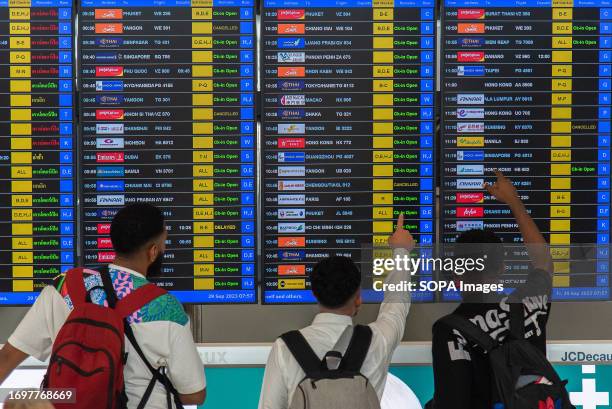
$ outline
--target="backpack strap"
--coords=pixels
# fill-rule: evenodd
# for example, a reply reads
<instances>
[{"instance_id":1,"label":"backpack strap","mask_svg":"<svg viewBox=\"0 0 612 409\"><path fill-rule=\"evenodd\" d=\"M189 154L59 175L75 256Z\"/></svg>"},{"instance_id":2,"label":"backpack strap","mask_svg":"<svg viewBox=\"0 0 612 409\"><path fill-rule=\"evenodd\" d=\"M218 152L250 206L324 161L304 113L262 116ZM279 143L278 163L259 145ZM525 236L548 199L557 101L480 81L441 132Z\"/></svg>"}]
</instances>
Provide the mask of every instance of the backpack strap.
<instances>
[{"instance_id":1,"label":"backpack strap","mask_svg":"<svg viewBox=\"0 0 612 409\"><path fill-rule=\"evenodd\" d=\"M525 337L525 325L524 310L522 301L520 302L510 302L509 320L510 326L510 333L512 337L516 340L523 340Z\"/></svg>"},{"instance_id":2,"label":"backpack strap","mask_svg":"<svg viewBox=\"0 0 612 409\"><path fill-rule=\"evenodd\" d=\"M300 331L294 330L284 334L280 337L285 343L292 354L308 378L316 377L316 374L320 372L321 368L321 361L303 336Z\"/></svg>"},{"instance_id":3,"label":"backpack strap","mask_svg":"<svg viewBox=\"0 0 612 409\"><path fill-rule=\"evenodd\" d=\"M71 301L74 306L83 305L86 301L86 290L83 277L83 268L74 268L66 271L65 282L67 287L67 291Z\"/></svg>"},{"instance_id":4,"label":"backpack strap","mask_svg":"<svg viewBox=\"0 0 612 409\"><path fill-rule=\"evenodd\" d=\"M354 327L353 335L345 354L340 364L340 369L352 372L359 372L367 355L372 339L372 329L368 326L358 325Z\"/></svg>"},{"instance_id":5,"label":"backpack strap","mask_svg":"<svg viewBox=\"0 0 612 409\"><path fill-rule=\"evenodd\" d=\"M441 318L441 319L437 321L435 325L444 324L453 329L457 330L468 339L482 348L488 353L500 344L485 332L466 318L457 314L451 314Z\"/></svg>"},{"instance_id":6,"label":"backpack strap","mask_svg":"<svg viewBox=\"0 0 612 409\"><path fill-rule=\"evenodd\" d=\"M117 302L114 308L122 318L126 318L153 300L168 293L165 290L152 283L149 283L138 288Z\"/></svg>"}]
</instances>

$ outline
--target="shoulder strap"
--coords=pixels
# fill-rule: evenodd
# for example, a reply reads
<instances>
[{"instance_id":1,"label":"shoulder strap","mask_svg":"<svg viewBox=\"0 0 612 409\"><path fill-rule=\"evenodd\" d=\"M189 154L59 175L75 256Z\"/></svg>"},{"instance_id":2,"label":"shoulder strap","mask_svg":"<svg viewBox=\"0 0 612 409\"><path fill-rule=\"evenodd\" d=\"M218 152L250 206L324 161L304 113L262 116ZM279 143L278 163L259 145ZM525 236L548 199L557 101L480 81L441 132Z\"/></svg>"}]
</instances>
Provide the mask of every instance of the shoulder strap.
<instances>
[{"instance_id":1,"label":"shoulder strap","mask_svg":"<svg viewBox=\"0 0 612 409\"><path fill-rule=\"evenodd\" d=\"M525 328L524 307L522 301L520 302L510 302L509 320L510 324L510 333L514 339L519 340L523 340L525 337Z\"/></svg>"},{"instance_id":2,"label":"shoulder strap","mask_svg":"<svg viewBox=\"0 0 612 409\"><path fill-rule=\"evenodd\" d=\"M83 268L74 268L66 271L66 277L65 282L67 287L67 291L71 301L74 306L77 306L86 303L86 291L83 276Z\"/></svg>"},{"instance_id":3,"label":"shoulder strap","mask_svg":"<svg viewBox=\"0 0 612 409\"><path fill-rule=\"evenodd\" d=\"M332 347L331 351L335 351L340 353L340 354L344 355L352 338L354 330L354 325L348 325L337 340L336 344Z\"/></svg>"},{"instance_id":4,"label":"shoulder strap","mask_svg":"<svg viewBox=\"0 0 612 409\"><path fill-rule=\"evenodd\" d=\"M294 357L302 369L305 373L307 377L313 377L316 373L320 371L321 365L321 361L303 336L300 331L294 330L281 335L281 339L283 340Z\"/></svg>"},{"instance_id":5,"label":"shoulder strap","mask_svg":"<svg viewBox=\"0 0 612 409\"><path fill-rule=\"evenodd\" d=\"M168 293L165 290L152 283L149 283L138 288L117 302L115 306L115 309L119 315L124 319L153 300Z\"/></svg>"},{"instance_id":6,"label":"shoulder strap","mask_svg":"<svg viewBox=\"0 0 612 409\"><path fill-rule=\"evenodd\" d=\"M492 338L485 332L466 318L457 314L450 314L440 319L436 324L441 323L445 324L451 328L458 330L462 335L482 348L487 352L489 352L498 346L498 342Z\"/></svg>"},{"instance_id":7,"label":"shoulder strap","mask_svg":"<svg viewBox=\"0 0 612 409\"><path fill-rule=\"evenodd\" d=\"M347 371L355 372L359 372L367 355L371 343L372 335L372 331L369 326L357 325L354 329L352 338L341 362L340 368Z\"/></svg>"}]
</instances>

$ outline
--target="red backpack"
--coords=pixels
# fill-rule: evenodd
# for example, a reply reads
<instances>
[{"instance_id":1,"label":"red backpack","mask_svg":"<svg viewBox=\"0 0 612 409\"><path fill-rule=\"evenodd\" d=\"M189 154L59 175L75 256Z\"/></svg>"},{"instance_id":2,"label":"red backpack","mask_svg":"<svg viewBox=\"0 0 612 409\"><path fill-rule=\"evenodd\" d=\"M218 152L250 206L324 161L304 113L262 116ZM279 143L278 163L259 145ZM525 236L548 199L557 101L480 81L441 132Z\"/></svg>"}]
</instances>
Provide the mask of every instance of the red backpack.
<instances>
[{"instance_id":1,"label":"red backpack","mask_svg":"<svg viewBox=\"0 0 612 409\"><path fill-rule=\"evenodd\" d=\"M56 409L118 409L126 407L127 400L124 390L123 368L127 358L124 343L124 335L135 341L131 329L124 319L154 299L167 292L151 283L139 288L117 301L110 277L107 271L100 272L109 303L109 308L87 302L87 292L84 284L82 268L74 268L66 273L65 284L74 308L60 330L54 342L48 369L43 382L44 388L69 388L74 391L75 403L54 403ZM107 290L109 283L112 294ZM136 345L139 354L141 349Z\"/></svg>"}]
</instances>

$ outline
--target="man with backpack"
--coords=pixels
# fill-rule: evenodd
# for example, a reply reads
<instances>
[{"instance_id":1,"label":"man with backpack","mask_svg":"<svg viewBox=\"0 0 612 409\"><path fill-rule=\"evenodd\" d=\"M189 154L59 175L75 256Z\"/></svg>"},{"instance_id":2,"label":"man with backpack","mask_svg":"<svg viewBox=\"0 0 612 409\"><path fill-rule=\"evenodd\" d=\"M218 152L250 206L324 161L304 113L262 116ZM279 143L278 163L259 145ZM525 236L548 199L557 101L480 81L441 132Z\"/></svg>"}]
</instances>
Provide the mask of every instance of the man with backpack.
<instances>
[{"instance_id":1,"label":"man with backpack","mask_svg":"<svg viewBox=\"0 0 612 409\"><path fill-rule=\"evenodd\" d=\"M318 263L311 273L311 288L318 302L320 311L311 325L298 331L292 331L283 335L274 343L267 362L259 404L259 409L343 409L379 409L382 395L392 355L402 338L410 304L409 293L387 293L380 309L377 320L368 326L353 326L352 318L357 314L362 303L360 294L361 274L354 262L347 257L330 257ZM404 256L414 247L414 240L408 231L403 228L404 217L400 214L395 232L389 239L389 244L394 250L395 255ZM388 284L410 281L410 274L405 270L391 271L387 279Z\"/></svg>"},{"instance_id":2,"label":"man with backpack","mask_svg":"<svg viewBox=\"0 0 612 409\"><path fill-rule=\"evenodd\" d=\"M141 408L170 409L186 404L202 404L206 396L204 369L193 340L188 317L176 298L146 279L161 273L167 233L163 215L159 209L149 204L134 204L125 207L116 214L110 226L111 241L116 254L114 263L96 270L77 268L59 276L52 286L45 287L33 305L0 352L0 383L28 356L50 361L44 385L49 388L74 388L76 401L72 404L55 403L56 408L97 409Z\"/></svg>"},{"instance_id":3,"label":"man with backpack","mask_svg":"<svg viewBox=\"0 0 612 409\"><path fill-rule=\"evenodd\" d=\"M433 400L427 404L427 409L561 409L572 408L564 385L546 358L546 328L551 306L550 301L552 285L552 260L547 243L521 201L513 184L499 172L495 171L498 180L493 185L485 184L485 188L491 196L508 205L518 225L532 265L525 283L517 287L511 295L464 292L462 296L463 300L453 314L444 317L434 324L432 345L435 391ZM465 273L460 279L470 283L499 283L505 268L504 251L501 239L491 232L482 230L471 230L461 234L457 240L456 251L461 255L485 259L485 269L481 272L473 271Z\"/></svg>"}]
</instances>

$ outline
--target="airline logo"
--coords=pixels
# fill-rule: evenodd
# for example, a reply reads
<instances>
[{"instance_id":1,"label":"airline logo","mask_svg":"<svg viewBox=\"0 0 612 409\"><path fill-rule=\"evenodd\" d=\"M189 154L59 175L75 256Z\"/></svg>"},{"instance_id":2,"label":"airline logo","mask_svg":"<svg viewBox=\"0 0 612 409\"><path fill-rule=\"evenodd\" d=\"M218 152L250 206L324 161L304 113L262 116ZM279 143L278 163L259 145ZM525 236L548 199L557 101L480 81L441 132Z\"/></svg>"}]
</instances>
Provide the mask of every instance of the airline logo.
<instances>
[{"instance_id":1,"label":"airline logo","mask_svg":"<svg viewBox=\"0 0 612 409\"><path fill-rule=\"evenodd\" d=\"M460 119L484 119L485 115L485 111L484 108L457 108L457 118Z\"/></svg>"},{"instance_id":2,"label":"airline logo","mask_svg":"<svg viewBox=\"0 0 612 409\"><path fill-rule=\"evenodd\" d=\"M294 223L284 222L286 223L277 223L277 229L278 233L304 233L305 231L305 224L304 222L300 222Z\"/></svg>"},{"instance_id":3,"label":"airline logo","mask_svg":"<svg viewBox=\"0 0 612 409\"><path fill-rule=\"evenodd\" d=\"M484 201L484 193L482 192L458 192L456 195L456 202L459 203L466 204L483 203Z\"/></svg>"},{"instance_id":4,"label":"airline logo","mask_svg":"<svg viewBox=\"0 0 612 409\"><path fill-rule=\"evenodd\" d=\"M124 134L124 124L96 124L96 134Z\"/></svg>"},{"instance_id":5,"label":"airline logo","mask_svg":"<svg viewBox=\"0 0 612 409\"><path fill-rule=\"evenodd\" d=\"M115 257L115 253L113 252L98 252L97 256L98 262L106 262L106 263L114 261Z\"/></svg>"},{"instance_id":6,"label":"airline logo","mask_svg":"<svg viewBox=\"0 0 612 409\"><path fill-rule=\"evenodd\" d=\"M485 33L485 24L483 23L459 23L457 27L457 33L460 34L481 34Z\"/></svg>"},{"instance_id":7,"label":"airline logo","mask_svg":"<svg viewBox=\"0 0 612 409\"><path fill-rule=\"evenodd\" d=\"M95 71L95 76L98 77L122 77L124 72L124 70L122 66L96 66Z\"/></svg>"},{"instance_id":8,"label":"airline logo","mask_svg":"<svg viewBox=\"0 0 612 409\"><path fill-rule=\"evenodd\" d=\"M279 180L277 183L279 192L280 191L301 191L305 190L305 180Z\"/></svg>"},{"instance_id":9,"label":"airline logo","mask_svg":"<svg viewBox=\"0 0 612 409\"><path fill-rule=\"evenodd\" d=\"M484 165L468 165L461 164L457 165L457 175L466 176L475 176L484 175Z\"/></svg>"},{"instance_id":10,"label":"airline logo","mask_svg":"<svg viewBox=\"0 0 612 409\"><path fill-rule=\"evenodd\" d=\"M282 106L305 106L305 95L283 95L280 101Z\"/></svg>"},{"instance_id":11,"label":"airline logo","mask_svg":"<svg viewBox=\"0 0 612 409\"><path fill-rule=\"evenodd\" d=\"M279 208L277 213L279 219L304 219L305 217L305 209L301 208Z\"/></svg>"},{"instance_id":12,"label":"airline logo","mask_svg":"<svg viewBox=\"0 0 612 409\"><path fill-rule=\"evenodd\" d=\"M123 167L119 166L101 166L96 168L96 176L99 177L122 177L125 175L125 171Z\"/></svg>"},{"instance_id":13,"label":"airline logo","mask_svg":"<svg viewBox=\"0 0 612 409\"><path fill-rule=\"evenodd\" d=\"M96 148L99 149L120 149L124 148L124 138L96 138Z\"/></svg>"},{"instance_id":14,"label":"airline logo","mask_svg":"<svg viewBox=\"0 0 612 409\"><path fill-rule=\"evenodd\" d=\"M123 86L123 81L96 81L96 91L100 92L101 91L123 91L124 87Z\"/></svg>"},{"instance_id":15,"label":"airline logo","mask_svg":"<svg viewBox=\"0 0 612 409\"><path fill-rule=\"evenodd\" d=\"M278 67L277 69L278 71L277 75L282 78L285 77L305 77L305 67Z\"/></svg>"},{"instance_id":16,"label":"airline logo","mask_svg":"<svg viewBox=\"0 0 612 409\"><path fill-rule=\"evenodd\" d=\"M96 152L96 162L99 163L123 163L125 159L124 158L124 153L122 152Z\"/></svg>"},{"instance_id":17,"label":"airline logo","mask_svg":"<svg viewBox=\"0 0 612 409\"><path fill-rule=\"evenodd\" d=\"M304 205L305 203L305 195L303 194L281 194L277 196L277 201L278 205ZM290 210L292 209L287 209Z\"/></svg>"},{"instance_id":18,"label":"airline logo","mask_svg":"<svg viewBox=\"0 0 612 409\"><path fill-rule=\"evenodd\" d=\"M305 86L305 81L303 80L277 80L277 88L283 91L296 91L303 90Z\"/></svg>"},{"instance_id":19,"label":"airline logo","mask_svg":"<svg viewBox=\"0 0 612 409\"><path fill-rule=\"evenodd\" d=\"M122 95L96 95L96 103L97 103L101 105L120 105L124 103L124 96Z\"/></svg>"},{"instance_id":20,"label":"airline logo","mask_svg":"<svg viewBox=\"0 0 612 409\"><path fill-rule=\"evenodd\" d=\"M114 62L118 60L118 55L117 53L109 52L99 52L94 54L95 60L95 61L100 62Z\"/></svg>"},{"instance_id":21,"label":"airline logo","mask_svg":"<svg viewBox=\"0 0 612 409\"><path fill-rule=\"evenodd\" d=\"M110 209L98 209L97 208L96 213L99 218L107 219L111 219L117 214L119 210L118 208L112 209L108 208Z\"/></svg>"},{"instance_id":22,"label":"airline logo","mask_svg":"<svg viewBox=\"0 0 612 409\"><path fill-rule=\"evenodd\" d=\"M481 133L485 131L485 126L483 122L458 122L457 125L457 132L460 133Z\"/></svg>"},{"instance_id":23,"label":"airline logo","mask_svg":"<svg viewBox=\"0 0 612 409\"><path fill-rule=\"evenodd\" d=\"M459 39L459 44L461 47L468 48L477 48L481 47L485 45L485 39L481 37L467 37Z\"/></svg>"},{"instance_id":24,"label":"airline logo","mask_svg":"<svg viewBox=\"0 0 612 409\"><path fill-rule=\"evenodd\" d=\"M305 148L305 138L278 138L277 143L277 147L279 148L296 149L300 149ZM279 157L280 159L280 155L279 153Z\"/></svg>"},{"instance_id":25,"label":"airline logo","mask_svg":"<svg viewBox=\"0 0 612 409\"><path fill-rule=\"evenodd\" d=\"M102 19L108 19L106 20L115 19L122 19L123 17L123 13L122 9L95 9L95 17L93 17L97 20Z\"/></svg>"},{"instance_id":26,"label":"airline logo","mask_svg":"<svg viewBox=\"0 0 612 409\"><path fill-rule=\"evenodd\" d=\"M110 238L106 237L101 237L97 238L97 248L104 249L113 248L112 243Z\"/></svg>"},{"instance_id":27,"label":"airline logo","mask_svg":"<svg viewBox=\"0 0 612 409\"><path fill-rule=\"evenodd\" d=\"M301 276L306 274L306 270L305 265L278 265L278 269L277 271L279 276Z\"/></svg>"},{"instance_id":28,"label":"airline logo","mask_svg":"<svg viewBox=\"0 0 612 409\"><path fill-rule=\"evenodd\" d=\"M485 60L485 53L481 51L461 51L457 52L457 61L460 62L484 62Z\"/></svg>"},{"instance_id":29,"label":"airline logo","mask_svg":"<svg viewBox=\"0 0 612 409\"><path fill-rule=\"evenodd\" d=\"M280 49L301 49L305 48L305 39L303 38L291 37L293 38L281 38L277 39L277 47Z\"/></svg>"},{"instance_id":30,"label":"airline logo","mask_svg":"<svg viewBox=\"0 0 612 409\"><path fill-rule=\"evenodd\" d=\"M485 74L485 67L483 66L458 66L457 69L457 75L460 76L484 76Z\"/></svg>"},{"instance_id":31,"label":"airline logo","mask_svg":"<svg viewBox=\"0 0 612 409\"><path fill-rule=\"evenodd\" d=\"M97 109L96 112L96 120L119 120L124 119L124 110L122 109Z\"/></svg>"},{"instance_id":32,"label":"airline logo","mask_svg":"<svg viewBox=\"0 0 612 409\"><path fill-rule=\"evenodd\" d=\"M277 59L278 63L301 63L305 62L305 52L278 52L277 55Z\"/></svg>"},{"instance_id":33,"label":"airline logo","mask_svg":"<svg viewBox=\"0 0 612 409\"><path fill-rule=\"evenodd\" d=\"M110 234L110 230L111 224L109 223L98 223L96 229L98 234Z\"/></svg>"},{"instance_id":34,"label":"airline logo","mask_svg":"<svg viewBox=\"0 0 612 409\"><path fill-rule=\"evenodd\" d=\"M110 192L125 191L125 182L123 181L112 181L108 180L110 181L97 181L96 184L96 191L105 192Z\"/></svg>"},{"instance_id":35,"label":"airline logo","mask_svg":"<svg viewBox=\"0 0 612 409\"><path fill-rule=\"evenodd\" d=\"M462 232L476 229L480 230L484 229L484 223L483 221L471 220L458 220L456 223L456 231L458 232Z\"/></svg>"},{"instance_id":36,"label":"airline logo","mask_svg":"<svg viewBox=\"0 0 612 409\"><path fill-rule=\"evenodd\" d=\"M124 41L122 38L114 37L101 37L99 38L95 38L95 45L100 48L115 48L119 47L123 45Z\"/></svg>"},{"instance_id":37,"label":"airline logo","mask_svg":"<svg viewBox=\"0 0 612 409\"><path fill-rule=\"evenodd\" d=\"M277 114L278 118L280 119L287 120L300 119L304 118L305 114L305 110L303 109L278 109Z\"/></svg>"},{"instance_id":38,"label":"airline logo","mask_svg":"<svg viewBox=\"0 0 612 409\"><path fill-rule=\"evenodd\" d=\"M97 205L100 206L121 206L125 205L125 196L123 195L97 195Z\"/></svg>"},{"instance_id":39,"label":"airline logo","mask_svg":"<svg viewBox=\"0 0 612 409\"><path fill-rule=\"evenodd\" d=\"M474 217L483 217L484 213L484 209L481 207L457 207L456 210L457 217L467 218Z\"/></svg>"},{"instance_id":40,"label":"airline logo","mask_svg":"<svg viewBox=\"0 0 612 409\"><path fill-rule=\"evenodd\" d=\"M278 133L281 134L305 134L305 124L303 123L297 123L295 124L278 124Z\"/></svg>"},{"instance_id":41,"label":"airline logo","mask_svg":"<svg viewBox=\"0 0 612 409\"><path fill-rule=\"evenodd\" d=\"M458 19L468 19L472 20L477 19L484 19L485 17L485 9L458 9Z\"/></svg>"},{"instance_id":42,"label":"airline logo","mask_svg":"<svg viewBox=\"0 0 612 409\"><path fill-rule=\"evenodd\" d=\"M96 23L95 26L95 33L98 34L122 34L123 32L123 24L119 23Z\"/></svg>"},{"instance_id":43,"label":"airline logo","mask_svg":"<svg viewBox=\"0 0 612 409\"><path fill-rule=\"evenodd\" d=\"M484 94L458 94L457 97L457 103L460 105L481 105L485 103L485 98Z\"/></svg>"},{"instance_id":44,"label":"airline logo","mask_svg":"<svg viewBox=\"0 0 612 409\"><path fill-rule=\"evenodd\" d=\"M280 177L305 177L305 166L278 166L277 171L277 176Z\"/></svg>"},{"instance_id":45,"label":"airline logo","mask_svg":"<svg viewBox=\"0 0 612 409\"><path fill-rule=\"evenodd\" d=\"M305 24L278 24L277 27L277 34L305 34Z\"/></svg>"},{"instance_id":46,"label":"airline logo","mask_svg":"<svg viewBox=\"0 0 612 409\"><path fill-rule=\"evenodd\" d=\"M278 240L278 247L287 247L291 248L296 247L305 247L305 238L304 236L301 236L297 237L279 237Z\"/></svg>"},{"instance_id":47,"label":"airline logo","mask_svg":"<svg viewBox=\"0 0 612 409\"><path fill-rule=\"evenodd\" d=\"M277 156L279 164L280 163L304 163L305 161L305 152L278 152Z\"/></svg>"},{"instance_id":48,"label":"airline logo","mask_svg":"<svg viewBox=\"0 0 612 409\"><path fill-rule=\"evenodd\" d=\"M305 17L305 10L303 9L279 9L277 12L277 19L280 20L303 20Z\"/></svg>"},{"instance_id":49,"label":"airline logo","mask_svg":"<svg viewBox=\"0 0 612 409\"><path fill-rule=\"evenodd\" d=\"M293 260L303 260L305 257L305 251L303 250L279 250L278 252L278 256L280 260L286 261Z\"/></svg>"},{"instance_id":50,"label":"airline logo","mask_svg":"<svg viewBox=\"0 0 612 409\"><path fill-rule=\"evenodd\" d=\"M457 154L457 160L460 161L483 161L485 156L483 151L470 150L468 151L457 151L456 156Z\"/></svg>"},{"instance_id":51,"label":"airline logo","mask_svg":"<svg viewBox=\"0 0 612 409\"><path fill-rule=\"evenodd\" d=\"M480 178L482 179L457 179L456 183L458 191L459 190L470 190L483 189L484 179Z\"/></svg>"},{"instance_id":52,"label":"airline logo","mask_svg":"<svg viewBox=\"0 0 612 409\"><path fill-rule=\"evenodd\" d=\"M484 147L484 137L482 136L458 136L457 139L456 145L459 147Z\"/></svg>"},{"instance_id":53,"label":"airline logo","mask_svg":"<svg viewBox=\"0 0 612 409\"><path fill-rule=\"evenodd\" d=\"M277 288L282 289L293 289L291 290L305 289L306 287L306 283L304 279L285 279L281 280L278 280Z\"/></svg>"}]
</instances>

